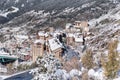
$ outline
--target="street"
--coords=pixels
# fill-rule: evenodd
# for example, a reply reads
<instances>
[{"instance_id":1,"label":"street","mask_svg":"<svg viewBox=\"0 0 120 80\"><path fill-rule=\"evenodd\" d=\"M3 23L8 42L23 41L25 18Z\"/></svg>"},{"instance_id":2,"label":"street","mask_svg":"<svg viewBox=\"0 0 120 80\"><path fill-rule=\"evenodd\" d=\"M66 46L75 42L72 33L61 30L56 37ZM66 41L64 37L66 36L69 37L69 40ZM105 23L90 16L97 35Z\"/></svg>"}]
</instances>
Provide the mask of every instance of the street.
<instances>
[{"instance_id":1,"label":"street","mask_svg":"<svg viewBox=\"0 0 120 80\"><path fill-rule=\"evenodd\" d=\"M29 75L29 71L21 74L19 74L15 76L13 76L9 78L5 79L6 80L31 80L33 76L30 74Z\"/></svg>"}]
</instances>

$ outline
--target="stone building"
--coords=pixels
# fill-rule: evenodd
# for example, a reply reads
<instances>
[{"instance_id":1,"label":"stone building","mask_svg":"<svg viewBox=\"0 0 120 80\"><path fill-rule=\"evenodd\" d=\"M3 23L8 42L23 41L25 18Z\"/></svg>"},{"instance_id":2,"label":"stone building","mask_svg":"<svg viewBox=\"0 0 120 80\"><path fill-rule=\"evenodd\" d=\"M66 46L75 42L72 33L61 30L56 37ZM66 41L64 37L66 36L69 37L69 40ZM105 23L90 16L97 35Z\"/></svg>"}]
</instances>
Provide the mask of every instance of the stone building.
<instances>
[{"instance_id":1,"label":"stone building","mask_svg":"<svg viewBox=\"0 0 120 80\"><path fill-rule=\"evenodd\" d=\"M49 48L49 53L55 54L55 58L56 57L59 59L61 59L63 51L63 47L61 43L60 43L58 39L54 38L48 40Z\"/></svg>"},{"instance_id":2,"label":"stone building","mask_svg":"<svg viewBox=\"0 0 120 80\"><path fill-rule=\"evenodd\" d=\"M32 60L35 61L36 61L37 58L41 56L43 56L44 52L44 40L42 40L38 39L40 40L35 40L35 41L32 45Z\"/></svg>"},{"instance_id":3,"label":"stone building","mask_svg":"<svg viewBox=\"0 0 120 80\"><path fill-rule=\"evenodd\" d=\"M68 45L74 46L75 44L74 34L72 33L68 33L66 39L67 46Z\"/></svg>"},{"instance_id":4,"label":"stone building","mask_svg":"<svg viewBox=\"0 0 120 80\"><path fill-rule=\"evenodd\" d=\"M79 32L79 28L80 30L80 32L85 33L89 32L89 25L87 21L75 21L74 26Z\"/></svg>"}]
</instances>

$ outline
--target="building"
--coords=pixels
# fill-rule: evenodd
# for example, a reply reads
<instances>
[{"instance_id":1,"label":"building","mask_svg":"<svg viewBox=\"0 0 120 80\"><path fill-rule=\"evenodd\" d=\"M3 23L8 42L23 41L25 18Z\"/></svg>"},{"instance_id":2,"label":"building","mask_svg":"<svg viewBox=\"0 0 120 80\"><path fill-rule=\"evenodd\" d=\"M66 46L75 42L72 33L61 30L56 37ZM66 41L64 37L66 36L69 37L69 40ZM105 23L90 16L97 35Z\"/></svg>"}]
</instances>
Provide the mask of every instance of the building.
<instances>
[{"instance_id":1,"label":"building","mask_svg":"<svg viewBox=\"0 0 120 80\"><path fill-rule=\"evenodd\" d=\"M74 34L72 33L68 33L66 39L67 46L68 45L74 46L75 44Z\"/></svg>"},{"instance_id":2,"label":"building","mask_svg":"<svg viewBox=\"0 0 120 80\"><path fill-rule=\"evenodd\" d=\"M21 53L18 55L20 60L25 61L26 61L30 60L31 56L29 54L23 53Z\"/></svg>"},{"instance_id":3,"label":"building","mask_svg":"<svg viewBox=\"0 0 120 80\"><path fill-rule=\"evenodd\" d=\"M66 40L67 38L67 45L70 45L74 47L77 46L84 45L85 43L85 39L84 39L82 34L78 33L68 33L67 36Z\"/></svg>"},{"instance_id":4,"label":"building","mask_svg":"<svg viewBox=\"0 0 120 80\"><path fill-rule=\"evenodd\" d=\"M43 56L44 52L44 42L45 44L44 40L42 40L38 39L40 40L35 40L35 41L32 45L32 60L35 61L36 61L38 57Z\"/></svg>"},{"instance_id":5,"label":"building","mask_svg":"<svg viewBox=\"0 0 120 80\"><path fill-rule=\"evenodd\" d=\"M55 57L60 59L62 56L63 50L63 46L59 41L58 39L54 38L48 40L49 48L49 53L55 54Z\"/></svg>"},{"instance_id":6,"label":"building","mask_svg":"<svg viewBox=\"0 0 120 80\"><path fill-rule=\"evenodd\" d=\"M65 27L65 31L68 32L75 32L76 30L76 28L72 26L74 25L70 23L67 23Z\"/></svg>"},{"instance_id":7,"label":"building","mask_svg":"<svg viewBox=\"0 0 120 80\"><path fill-rule=\"evenodd\" d=\"M87 21L75 21L74 26L79 32L79 28L81 33L82 31L84 33L85 32L89 32L89 26L88 28L89 25Z\"/></svg>"},{"instance_id":8,"label":"building","mask_svg":"<svg viewBox=\"0 0 120 80\"><path fill-rule=\"evenodd\" d=\"M74 25L75 23L74 27L79 28L80 28L88 27L88 22L86 21L75 21Z\"/></svg>"},{"instance_id":9,"label":"building","mask_svg":"<svg viewBox=\"0 0 120 80\"><path fill-rule=\"evenodd\" d=\"M37 39L40 39L46 41L50 38L49 32L39 31L37 34Z\"/></svg>"},{"instance_id":10,"label":"building","mask_svg":"<svg viewBox=\"0 0 120 80\"><path fill-rule=\"evenodd\" d=\"M83 40L83 36L81 35L73 37L75 38L75 46L78 46L86 44L82 42L85 42Z\"/></svg>"}]
</instances>

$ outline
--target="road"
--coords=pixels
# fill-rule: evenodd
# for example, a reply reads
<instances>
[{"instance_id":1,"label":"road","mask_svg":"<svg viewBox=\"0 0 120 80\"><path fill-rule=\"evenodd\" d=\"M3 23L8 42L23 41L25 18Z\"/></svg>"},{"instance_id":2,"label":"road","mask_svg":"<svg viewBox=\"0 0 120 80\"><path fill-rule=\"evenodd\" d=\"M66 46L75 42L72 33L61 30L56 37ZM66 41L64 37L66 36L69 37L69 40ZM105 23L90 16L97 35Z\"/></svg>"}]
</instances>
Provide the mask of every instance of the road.
<instances>
[{"instance_id":1,"label":"road","mask_svg":"<svg viewBox=\"0 0 120 80\"><path fill-rule=\"evenodd\" d=\"M33 77L31 74L30 75L28 70L27 72L13 76L6 79L4 80L31 80Z\"/></svg>"}]
</instances>

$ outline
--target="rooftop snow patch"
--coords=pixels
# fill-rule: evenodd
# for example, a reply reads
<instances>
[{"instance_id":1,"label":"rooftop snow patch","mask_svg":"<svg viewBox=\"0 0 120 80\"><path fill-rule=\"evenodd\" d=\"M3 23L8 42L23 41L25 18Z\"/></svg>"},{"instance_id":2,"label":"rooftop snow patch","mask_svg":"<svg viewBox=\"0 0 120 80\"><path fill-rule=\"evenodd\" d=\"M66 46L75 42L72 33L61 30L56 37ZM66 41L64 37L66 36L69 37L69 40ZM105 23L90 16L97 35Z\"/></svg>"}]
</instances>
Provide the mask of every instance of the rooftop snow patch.
<instances>
[{"instance_id":1,"label":"rooftop snow patch","mask_svg":"<svg viewBox=\"0 0 120 80\"><path fill-rule=\"evenodd\" d=\"M83 37L81 36L79 37L75 37L75 42L83 42Z\"/></svg>"},{"instance_id":2,"label":"rooftop snow patch","mask_svg":"<svg viewBox=\"0 0 120 80\"><path fill-rule=\"evenodd\" d=\"M51 50L54 51L55 50L63 47L61 43L60 43L58 39L54 38L48 40L49 44Z\"/></svg>"},{"instance_id":3,"label":"rooftop snow patch","mask_svg":"<svg viewBox=\"0 0 120 80\"><path fill-rule=\"evenodd\" d=\"M44 40L39 39L34 41L35 44L40 43L44 44Z\"/></svg>"}]
</instances>

